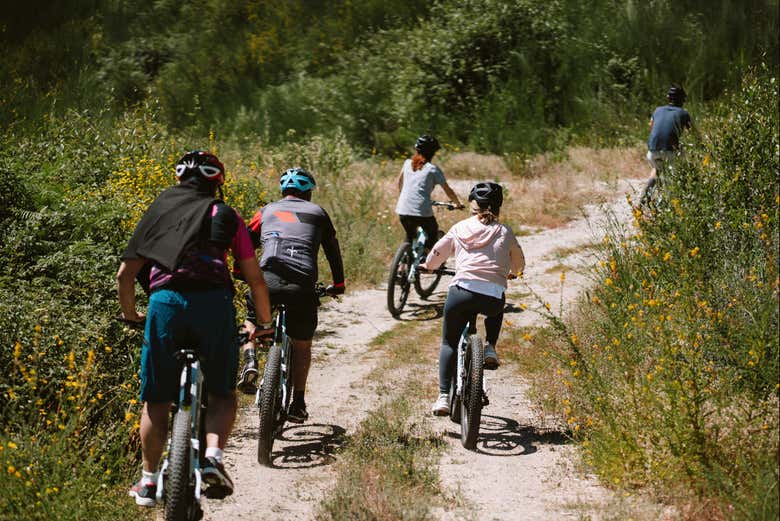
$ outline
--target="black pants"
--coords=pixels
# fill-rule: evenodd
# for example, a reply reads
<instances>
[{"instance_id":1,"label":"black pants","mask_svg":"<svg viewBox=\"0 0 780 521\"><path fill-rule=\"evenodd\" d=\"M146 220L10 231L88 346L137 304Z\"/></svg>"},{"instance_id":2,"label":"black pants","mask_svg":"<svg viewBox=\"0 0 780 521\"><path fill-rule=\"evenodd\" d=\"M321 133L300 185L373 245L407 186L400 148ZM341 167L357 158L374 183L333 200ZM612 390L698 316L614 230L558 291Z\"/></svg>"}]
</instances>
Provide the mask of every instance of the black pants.
<instances>
[{"instance_id":1,"label":"black pants","mask_svg":"<svg viewBox=\"0 0 780 521\"><path fill-rule=\"evenodd\" d=\"M427 217L399 215L400 221L406 233L406 240L410 243L412 243L417 234L417 226L422 227L427 236L426 248L431 249L438 239L438 224L434 216Z\"/></svg>"},{"instance_id":2,"label":"black pants","mask_svg":"<svg viewBox=\"0 0 780 521\"><path fill-rule=\"evenodd\" d=\"M449 389L449 381L455 373L457 366L457 349L461 334L468 321L475 320L477 314L485 315L486 341L495 347L500 331L503 319L503 313L505 298L500 299L466 290L456 286L450 286L445 304L444 311L442 342L439 357L439 388L441 393L447 393Z\"/></svg>"}]
</instances>

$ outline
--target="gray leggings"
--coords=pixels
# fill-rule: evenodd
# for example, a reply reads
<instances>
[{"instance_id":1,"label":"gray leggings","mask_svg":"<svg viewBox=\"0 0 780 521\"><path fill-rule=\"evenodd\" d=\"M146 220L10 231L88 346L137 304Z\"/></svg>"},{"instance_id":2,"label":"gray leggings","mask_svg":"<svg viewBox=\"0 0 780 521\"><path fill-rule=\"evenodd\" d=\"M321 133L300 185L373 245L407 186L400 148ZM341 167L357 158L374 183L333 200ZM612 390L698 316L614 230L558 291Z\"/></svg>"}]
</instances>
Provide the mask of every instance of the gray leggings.
<instances>
[{"instance_id":1,"label":"gray leggings","mask_svg":"<svg viewBox=\"0 0 780 521\"><path fill-rule=\"evenodd\" d=\"M449 390L449 381L456 371L457 357L457 349L461 334L467 322L471 320L474 327L477 314L482 314L486 316L484 323L486 332L486 341L495 347L502 324L505 299L501 299L469 291L453 285L449 289L444 308L443 330L442 341L439 357L439 391L446 394Z\"/></svg>"}]
</instances>

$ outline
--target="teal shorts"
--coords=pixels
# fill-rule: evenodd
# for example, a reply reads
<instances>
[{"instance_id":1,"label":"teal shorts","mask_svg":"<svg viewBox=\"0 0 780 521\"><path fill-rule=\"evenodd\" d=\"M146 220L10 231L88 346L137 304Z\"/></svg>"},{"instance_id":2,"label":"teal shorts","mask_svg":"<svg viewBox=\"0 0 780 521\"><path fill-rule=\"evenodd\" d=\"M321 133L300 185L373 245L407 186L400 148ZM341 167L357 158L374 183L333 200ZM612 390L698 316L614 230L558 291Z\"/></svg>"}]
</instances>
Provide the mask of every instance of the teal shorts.
<instances>
[{"instance_id":1,"label":"teal shorts","mask_svg":"<svg viewBox=\"0 0 780 521\"><path fill-rule=\"evenodd\" d=\"M154 403L176 401L178 397L180 366L174 355L179 349L196 349L204 372L206 392L225 397L234 391L237 371L239 345L232 291L225 289L180 292L166 289L155 290L150 297L141 356L140 378L141 382L140 400Z\"/></svg>"}]
</instances>

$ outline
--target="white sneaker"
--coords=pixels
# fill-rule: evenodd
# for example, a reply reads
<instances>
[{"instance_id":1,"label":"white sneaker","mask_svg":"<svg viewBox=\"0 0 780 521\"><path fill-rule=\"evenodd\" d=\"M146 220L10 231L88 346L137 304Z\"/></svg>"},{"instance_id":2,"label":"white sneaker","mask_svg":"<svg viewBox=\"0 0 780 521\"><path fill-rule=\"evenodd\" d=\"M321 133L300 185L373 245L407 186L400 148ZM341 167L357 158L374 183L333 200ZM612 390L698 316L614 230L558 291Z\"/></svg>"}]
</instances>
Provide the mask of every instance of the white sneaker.
<instances>
[{"instance_id":1,"label":"white sneaker","mask_svg":"<svg viewBox=\"0 0 780 521\"><path fill-rule=\"evenodd\" d=\"M437 416L445 416L449 414L449 399L447 393L439 393L438 398L432 407L432 413Z\"/></svg>"}]
</instances>

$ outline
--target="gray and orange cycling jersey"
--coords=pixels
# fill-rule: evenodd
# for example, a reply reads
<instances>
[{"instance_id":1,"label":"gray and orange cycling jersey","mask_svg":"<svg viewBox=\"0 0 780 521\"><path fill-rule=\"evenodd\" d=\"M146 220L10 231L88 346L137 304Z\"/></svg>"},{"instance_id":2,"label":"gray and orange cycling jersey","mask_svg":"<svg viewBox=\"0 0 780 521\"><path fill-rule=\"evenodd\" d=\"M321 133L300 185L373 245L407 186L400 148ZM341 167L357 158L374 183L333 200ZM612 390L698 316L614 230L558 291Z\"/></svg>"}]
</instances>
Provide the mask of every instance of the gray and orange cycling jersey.
<instances>
[{"instance_id":1,"label":"gray and orange cycling jersey","mask_svg":"<svg viewBox=\"0 0 780 521\"><path fill-rule=\"evenodd\" d=\"M278 201L268 204L255 214L248 226L255 247L262 245L261 268L274 273L289 281L306 286L315 284L318 279L317 259L320 246L322 246L331 269L334 286L344 284L343 264L335 229L329 216L323 208L309 201L289 196Z\"/></svg>"}]
</instances>

